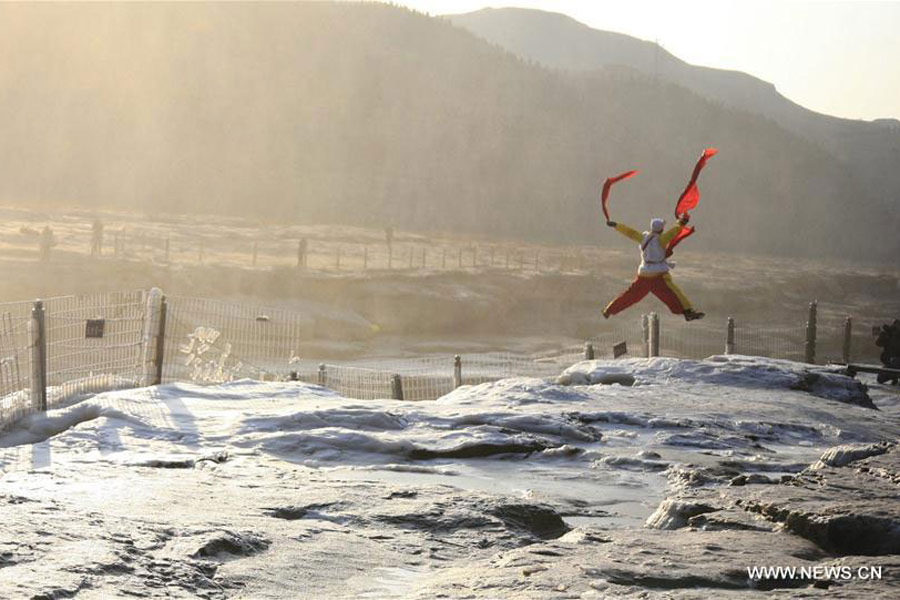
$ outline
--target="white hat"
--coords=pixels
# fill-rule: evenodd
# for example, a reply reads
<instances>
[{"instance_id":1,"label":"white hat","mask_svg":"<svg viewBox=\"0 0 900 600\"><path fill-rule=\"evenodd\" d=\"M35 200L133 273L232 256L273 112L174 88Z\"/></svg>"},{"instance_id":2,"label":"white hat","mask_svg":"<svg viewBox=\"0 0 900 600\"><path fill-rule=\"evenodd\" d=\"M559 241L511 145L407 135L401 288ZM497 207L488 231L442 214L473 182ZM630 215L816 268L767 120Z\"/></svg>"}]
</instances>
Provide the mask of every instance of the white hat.
<instances>
[{"instance_id":1,"label":"white hat","mask_svg":"<svg viewBox=\"0 0 900 600\"><path fill-rule=\"evenodd\" d=\"M655 218L651 220L651 231L657 233L662 233L665 226L665 220L660 218Z\"/></svg>"}]
</instances>

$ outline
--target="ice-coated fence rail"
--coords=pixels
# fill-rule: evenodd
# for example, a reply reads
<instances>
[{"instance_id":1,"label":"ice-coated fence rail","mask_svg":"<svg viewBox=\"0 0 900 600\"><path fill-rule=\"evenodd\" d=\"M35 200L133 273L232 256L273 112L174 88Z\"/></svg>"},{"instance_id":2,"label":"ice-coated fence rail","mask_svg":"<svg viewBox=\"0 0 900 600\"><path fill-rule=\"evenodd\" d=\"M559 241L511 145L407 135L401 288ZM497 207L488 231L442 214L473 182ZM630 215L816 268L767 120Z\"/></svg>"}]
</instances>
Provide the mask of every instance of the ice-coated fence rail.
<instances>
[{"instance_id":1,"label":"ice-coated fence rail","mask_svg":"<svg viewBox=\"0 0 900 600\"><path fill-rule=\"evenodd\" d=\"M89 393L178 381L213 384L246 378L261 380L295 380L320 385L348 398L367 399L435 400L461 385L477 384L514 376L550 378L585 357L613 358L614 347L626 357L659 356L697 358L726 353L752 355L820 363L858 355L873 343L869 333L833 311L819 317L816 302L810 305L807 320L792 327L702 321L691 323L654 315L601 323L599 333L585 343L533 353L485 352L323 362L301 354L300 342L315 338L315 321L304 313L287 309L183 296L164 297L159 289L49 298L42 301L0 304L0 429L30 413L67 404Z\"/></svg>"},{"instance_id":2,"label":"ice-coated fence rail","mask_svg":"<svg viewBox=\"0 0 900 600\"><path fill-rule=\"evenodd\" d=\"M30 385L31 359L28 330L31 318L32 302L0 303L0 428L22 417L30 412Z\"/></svg>"}]
</instances>

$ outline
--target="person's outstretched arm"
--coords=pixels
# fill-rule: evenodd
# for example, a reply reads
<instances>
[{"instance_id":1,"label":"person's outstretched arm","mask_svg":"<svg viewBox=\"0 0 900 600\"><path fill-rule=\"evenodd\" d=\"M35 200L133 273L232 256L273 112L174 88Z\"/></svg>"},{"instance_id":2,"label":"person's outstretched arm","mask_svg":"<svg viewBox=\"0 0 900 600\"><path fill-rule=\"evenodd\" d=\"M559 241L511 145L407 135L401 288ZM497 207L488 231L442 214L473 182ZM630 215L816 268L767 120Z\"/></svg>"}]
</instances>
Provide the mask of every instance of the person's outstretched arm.
<instances>
[{"instance_id":1,"label":"person's outstretched arm","mask_svg":"<svg viewBox=\"0 0 900 600\"><path fill-rule=\"evenodd\" d=\"M622 223L617 223L613 221L608 221L607 225L616 229L616 230L635 242L640 243L643 241L643 235L639 232Z\"/></svg>"},{"instance_id":2,"label":"person's outstretched arm","mask_svg":"<svg viewBox=\"0 0 900 600\"><path fill-rule=\"evenodd\" d=\"M665 248L668 244L686 225L688 221L688 217L684 217L679 219L674 226L660 235L660 243Z\"/></svg>"}]
</instances>

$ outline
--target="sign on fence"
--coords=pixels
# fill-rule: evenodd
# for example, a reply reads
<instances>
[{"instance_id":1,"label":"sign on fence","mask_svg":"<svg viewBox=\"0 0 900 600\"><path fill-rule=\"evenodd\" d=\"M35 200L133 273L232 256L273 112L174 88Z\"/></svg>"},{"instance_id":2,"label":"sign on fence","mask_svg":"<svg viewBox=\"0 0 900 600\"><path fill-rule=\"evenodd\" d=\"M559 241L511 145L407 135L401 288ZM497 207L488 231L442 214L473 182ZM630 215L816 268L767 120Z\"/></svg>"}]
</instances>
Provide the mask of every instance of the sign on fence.
<instances>
[{"instance_id":1,"label":"sign on fence","mask_svg":"<svg viewBox=\"0 0 900 600\"><path fill-rule=\"evenodd\" d=\"M626 354L627 354L627 345L625 340L613 346L613 354L614 358L617 358Z\"/></svg>"},{"instance_id":2,"label":"sign on fence","mask_svg":"<svg viewBox=\"0 0 900 600\"><path fill-rule=\"evenodd\" d=\"M85 327L85 338L91 339L92 338L103 338L105 327L105 319L87 319Z\"/></svg>"}]
</instances>

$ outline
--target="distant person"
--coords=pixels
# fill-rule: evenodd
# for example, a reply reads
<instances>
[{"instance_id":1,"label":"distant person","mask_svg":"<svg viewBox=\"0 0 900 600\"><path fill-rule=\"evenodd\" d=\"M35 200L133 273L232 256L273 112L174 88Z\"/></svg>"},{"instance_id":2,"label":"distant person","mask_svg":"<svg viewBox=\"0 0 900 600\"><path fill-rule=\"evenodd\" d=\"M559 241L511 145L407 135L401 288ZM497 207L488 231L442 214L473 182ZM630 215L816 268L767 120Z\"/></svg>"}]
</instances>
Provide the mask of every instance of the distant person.
<instances>
[{"instance_id":1,"label":"distant person","mask_svg":"<svg viewBox=\"0 0 900 600\"><path fill-rule=\"evenodd\" d=\"M684 316L686 322L702 318L704 313L695 311L688 299L672 279L669 273L671 266L666 259L666 246L680 233L687 223L688 218L686 214L670 229L664 232L665 220L658 218L652 219L650 230L642 233L622 224L607 220L607 224L640 245L642 259L637 276L630 286L604 309L603 316L607 318L620 312L638 302L651 292L667 305L672 313Z\"/></svg>"},{"instance_id":2,"label":"distant person","mask_svg":"<svg viewBox=\"0 0 900 600\"><path fill-rule=\"evenodd\" d=\"M297 264L298 268L307 268L308 242L307 238L303 238L298 242L297 259Z\"/></svg>"},{"instance_id":3,"label":"distant person","mask_svg":"<svg viewBox=\"0 0 900 600\"><path fill-rule=\"evenodd\" d=\"M40 259L43 263L49 261L51 248L57 244L51 227L48 225L42 229L39 239L39 251Z\"/></svg>"},{"instance_id":4,"label":"distant person","mask_svg":"<svg viewBox=\"0 0 900 600\"><path fill-rule=\"evenodd\" d=\"M92 225L91 250L91 256L98 256L102 254L103 232L104 227L102 221L99 219L95 219Z\"/></svg>"},{"instance_id":5,"label":"distant person","mask_svg":"<svg viewBox=\"0 0 900 600\"><path fill-rule=\"evenodd\" d=\"M882 349L880 359L885 367L893 369L900 369L900 319L894 321L889 325L883 325L878 334L876 341L876 346ZM877 383L884 383L891 381L895 384L900 383L900 379L891 375L880 373L877 377Z\"/></svg>"}]
</instances>

